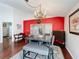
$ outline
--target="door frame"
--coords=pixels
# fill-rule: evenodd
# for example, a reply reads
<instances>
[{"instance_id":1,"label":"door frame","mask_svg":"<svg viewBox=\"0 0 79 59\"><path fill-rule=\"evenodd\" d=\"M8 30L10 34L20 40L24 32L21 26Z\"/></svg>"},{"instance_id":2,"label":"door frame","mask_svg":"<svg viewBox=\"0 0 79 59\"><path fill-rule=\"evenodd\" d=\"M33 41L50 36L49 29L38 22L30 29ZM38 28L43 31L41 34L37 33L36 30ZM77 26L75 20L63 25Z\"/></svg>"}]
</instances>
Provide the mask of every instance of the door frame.
<instances>
[{"instance_id":1,"label":"door frame","mask_svg":"<svg viewBox=\"0 0 79 59\"><path fill-rule=\"evenodd\" d=\"M13 42L13 22L11 21L3 21L2 24L2 43L3 41L3 23L5 23L10 22L12 25L11 24L12 28L12 37L11 42Z\"/></svg>"}]
</instances>

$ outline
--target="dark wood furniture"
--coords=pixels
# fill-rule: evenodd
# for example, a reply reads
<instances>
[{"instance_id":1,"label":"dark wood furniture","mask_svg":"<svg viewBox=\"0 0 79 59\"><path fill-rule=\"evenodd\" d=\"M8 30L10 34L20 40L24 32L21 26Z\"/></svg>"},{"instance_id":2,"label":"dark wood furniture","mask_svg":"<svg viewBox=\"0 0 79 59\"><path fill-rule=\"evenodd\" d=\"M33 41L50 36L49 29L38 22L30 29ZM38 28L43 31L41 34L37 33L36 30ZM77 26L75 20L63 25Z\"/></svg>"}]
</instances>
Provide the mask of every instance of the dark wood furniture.
<instances>
[{"instance_id":1,"label":"dark wood furniture","mask_svg":"<svg viewBox=\"0 0 79 59\"><path fill-rule=\"evenodd\" d=\"M62 47L65 47L65 31L53 31L53 35L55 36L54 46L55 45Z\"/></svg>"}]
</instances>

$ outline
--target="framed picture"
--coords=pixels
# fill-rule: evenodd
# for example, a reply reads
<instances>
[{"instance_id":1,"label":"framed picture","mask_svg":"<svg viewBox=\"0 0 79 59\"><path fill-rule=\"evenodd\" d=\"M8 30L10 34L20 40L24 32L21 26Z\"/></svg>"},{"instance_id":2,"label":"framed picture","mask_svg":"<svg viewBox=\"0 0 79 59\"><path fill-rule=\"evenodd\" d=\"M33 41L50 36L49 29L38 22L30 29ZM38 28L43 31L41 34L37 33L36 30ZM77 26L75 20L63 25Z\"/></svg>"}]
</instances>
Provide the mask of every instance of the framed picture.
<instances>
[{"instance_id":1,"label":"framed picture","mask_svg":"<svg viewBox=\"0 0 79 59\"><path fill-rule=\"evenodd\" d=\"M70 15L69 16L69 32L73 34L79 35L79 8Z\"/></svg>"},{"instance_id":2,"label":"framed picture","mask_svg":"<svg viewBox=\"0 0 79 59\"><path fill-rule=\"evenodd\" d=\"M17 29L21 29L22 25L21 27L21 24L17 24L16 27L17 25Z\"/></svg>"}]
</instances>

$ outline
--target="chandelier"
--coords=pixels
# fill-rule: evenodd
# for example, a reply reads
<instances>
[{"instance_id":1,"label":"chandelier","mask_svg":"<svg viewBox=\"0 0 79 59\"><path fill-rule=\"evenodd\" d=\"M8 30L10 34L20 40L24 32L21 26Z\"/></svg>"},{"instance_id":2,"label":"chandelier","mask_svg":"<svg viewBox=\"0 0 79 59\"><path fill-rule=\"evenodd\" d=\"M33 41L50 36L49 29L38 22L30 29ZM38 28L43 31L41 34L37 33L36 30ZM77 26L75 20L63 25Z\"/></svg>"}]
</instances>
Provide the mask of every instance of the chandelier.
<instances>
[{"instance_id":1,"label":"chandelier","mask_svg":"<svg viewBox=\"0 0 79 59\"><path fill-rule=\"evenodd\" d=\"M41 4L35 9L34 14L34 16L37 18L45 18L46 16L46 10L43 9L41 5Z\"/></svg>"},{"instance_id":2,"label":"chandelier","mask_svg":"<svg viewBox=\"0 0 79 59\"><path fill-rule=\"evenodd\" d=\"M28 5L33 8L34 8L34 17L40 19L41 18L45 18L46 16L46 10L43 8L41 3L37 5L36 6L32 5L31 0L24 0L27 2L27 6Z\"/></svg>"}]
</instances>

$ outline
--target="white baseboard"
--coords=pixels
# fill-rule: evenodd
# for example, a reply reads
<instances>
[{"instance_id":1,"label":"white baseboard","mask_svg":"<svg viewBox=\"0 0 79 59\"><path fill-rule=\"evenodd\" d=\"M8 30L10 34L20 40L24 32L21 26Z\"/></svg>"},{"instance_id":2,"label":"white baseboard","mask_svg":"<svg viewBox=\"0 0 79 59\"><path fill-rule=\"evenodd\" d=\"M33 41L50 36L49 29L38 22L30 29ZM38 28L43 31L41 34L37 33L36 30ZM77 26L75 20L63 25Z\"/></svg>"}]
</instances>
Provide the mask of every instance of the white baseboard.
<instances>
[{"instance_id":1,"label":"white baseboard","mask_svg":"<svg viewBox=\"0 0 79 59\"><path fill-rule=\"evenodd\" d=\"M66 47L66 48L70 54L72 58L73 59L75 59L70 50L68 50L70 49Z\"/></svg>"}]
</instances>

